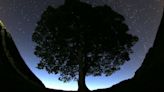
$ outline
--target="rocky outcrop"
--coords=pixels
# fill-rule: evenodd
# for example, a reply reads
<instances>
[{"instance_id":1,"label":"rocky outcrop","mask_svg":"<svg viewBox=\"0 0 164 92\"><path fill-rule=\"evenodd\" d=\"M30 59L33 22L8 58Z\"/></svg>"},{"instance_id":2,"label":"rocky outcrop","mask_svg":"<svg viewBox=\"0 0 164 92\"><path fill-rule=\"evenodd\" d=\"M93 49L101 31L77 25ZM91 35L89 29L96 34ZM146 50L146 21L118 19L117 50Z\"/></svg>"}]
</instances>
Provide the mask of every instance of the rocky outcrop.
<instances>
[{"instance_id":1,"label":"rocky outcrop","mask_svg":"<svg viewBox=\"0 0 164 92\"><path fill-rule=\"evenodd\" d=\"M112 87L107 89L95 90L95 92L149 92L150 89L150 92L164 92L164 53L163 55L164 51L164 12L163 15L160 26L159 25L159 29L157 33L157 34L153 47L149 49L148 53L147 54L141 67L136 71L135 76L131 79L123 81L118 84L117 84Z\"/></svg>"},{"instance_id":2,"label":"rocky outcrop","mask_svg":"<svg viewBox=\"0 0 164 92\"><path fill-rule=\"evenodd\" d=\"M11 92L11 90L15 92L45 92L45 87L39 79L33 74L25 63L18 51L15 44L14 43L11 36L10 35L6 30L4 26L1 21L0 26L0 91L7 92Z\"/></svg>"}]
</instances>

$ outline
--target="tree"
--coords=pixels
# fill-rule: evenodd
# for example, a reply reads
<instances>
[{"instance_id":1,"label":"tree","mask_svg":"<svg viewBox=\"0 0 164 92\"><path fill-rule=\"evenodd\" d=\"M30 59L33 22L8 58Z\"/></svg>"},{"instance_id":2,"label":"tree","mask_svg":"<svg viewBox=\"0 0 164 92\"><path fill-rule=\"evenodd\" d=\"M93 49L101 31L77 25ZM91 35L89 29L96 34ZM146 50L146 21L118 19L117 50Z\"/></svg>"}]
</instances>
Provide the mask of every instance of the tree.
<instances>
[{"instance_id":1,"label":"tree","mask_svg":"<svg viewBox=\"0 0 164 92\"><path fill-rule=\"evenodd\" d=\"M129 55L132 51L131 47L135 44L138 39L137 37L127 33L128 31L128 26L124 22L124 17L111 9L109 6L102 6L92 7L91 5L81 2L78 0L66 0L64 4L58 8L54 8L50 6L46 9L42 15L32 36L32 40L36 43L35 55L41 58L39 65L38 63L38 68L47 70L49 73L60 74L59 80L66 82L72 80L77 80L79 88L78 89L79 92L84 92L89 91L85 84L85 77L90 75L97 76L101 76L103 73L107 76L111 75L114 72L120 69L120 66L130 59Z\"/></svg>"}]
</instances>

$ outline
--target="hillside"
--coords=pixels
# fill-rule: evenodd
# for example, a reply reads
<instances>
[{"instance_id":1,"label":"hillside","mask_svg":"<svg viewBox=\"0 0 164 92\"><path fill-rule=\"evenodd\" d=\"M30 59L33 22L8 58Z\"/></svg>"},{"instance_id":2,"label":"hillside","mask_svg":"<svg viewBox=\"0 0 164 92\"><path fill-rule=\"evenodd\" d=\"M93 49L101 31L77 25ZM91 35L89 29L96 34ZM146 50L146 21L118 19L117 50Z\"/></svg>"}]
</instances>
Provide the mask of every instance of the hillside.
<instances>
[{"instance_id":1,"label":"hillside","mask_svg":"<svg viewBox=\"0 0 164 92\"><path fill-rule=\"evenodd\" d=\"M23 92L24 91L37 91L42 92L41 89L42 91L45 87L39 79L33 74L25 63L21 56L20 55L18 51L14 42L13 41L11 36L10 35L2 25L0 28L0 86L1 90L5 90L5 92L9 92L6 90L10 90L12 89L14 91L18 91L18 90Z\"/></svg>"},{"instance_id":2,"label":"hillside","mask_svg":"<svg viewBox=\"0 0 164 92\"><path fill-rule=\"evenodd\" d=\"M152 92L164 92L164 84L163 86L164 80L164 67L163 69L164 61L164 53L163 55L164 49L164 13L163 15L160 26L159 27L153 47L149 49L149 50L144 60L142 65L135 73L134 77L131 79L123 81L118 84L117 84L110 88L106 89L99 90L95 90L95 92L135 92L147 92L149 89Z\"/></svg>"}]
</instances>

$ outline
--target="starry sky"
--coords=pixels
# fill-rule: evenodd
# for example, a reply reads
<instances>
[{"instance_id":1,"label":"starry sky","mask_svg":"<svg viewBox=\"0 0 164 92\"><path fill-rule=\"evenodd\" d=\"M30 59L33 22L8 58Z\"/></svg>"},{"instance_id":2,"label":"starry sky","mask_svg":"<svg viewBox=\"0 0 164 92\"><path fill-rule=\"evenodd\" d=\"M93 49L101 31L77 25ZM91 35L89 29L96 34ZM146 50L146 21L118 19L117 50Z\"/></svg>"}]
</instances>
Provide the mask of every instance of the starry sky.
<instances>
[{"instance_id":1,"label":"starry sky","mask_svg":"<svg viewBox=\"0 0 164 92\"><path fill-rule=\"evenodd\" d=\"M105 4L110 6L116 11L123 15L125 18L130 30L130 33L138 36L139 40L133 48L134 52L131 56L130 54L131 60L126 63L122 66L120 71L118 71L111 76L107 77L102 76L100 77L94 77L90 76L86 78L86 83L89 89L94 90L92 89L104 88L109 87L126 79L133 77L135 72L140 66L148 50L152 45L161 19L164 5L164 0L80 0L91 4L94 6L100 5L104 5ZM7 29L11 34L14 40L19 51L26 63L36 76L43 82L46 87L50 88L68 90L77 90L77 83L73 81L72 81L68 83L64 83L58 80L58 75L49 75L46 71L38 70L36 67L39 60L33 53L34 51L34 44L32 41L32 33L33 33L36 26L37 21L39 20L41 15L48 5L53 5L51 6L57 7L63 4L65 0L0 0L0 20L2 20L6 26Z\"/></svg>"}]
</instances>

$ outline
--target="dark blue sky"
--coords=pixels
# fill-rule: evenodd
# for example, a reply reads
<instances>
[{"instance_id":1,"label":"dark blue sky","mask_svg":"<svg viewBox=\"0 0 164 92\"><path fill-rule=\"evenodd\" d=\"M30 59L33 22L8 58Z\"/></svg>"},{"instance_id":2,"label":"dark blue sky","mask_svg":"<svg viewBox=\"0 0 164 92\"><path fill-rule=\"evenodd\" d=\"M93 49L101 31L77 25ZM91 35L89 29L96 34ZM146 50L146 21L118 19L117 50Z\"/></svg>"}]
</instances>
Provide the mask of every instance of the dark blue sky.
<instances>
[{"instance_id":1,"label":"dark blue sky","mask_svg":"<svg viewBox=\"0 0 164 92\"><path fill-rule=\"evenodd\" d=\"M129 25L130 30L129 32L139 37L139 41L137 43L133 48L134 52L131 56L131 60L124 64L121 69L122 70L118 71L111 76L107 77L102 76L100 77L93 77L91 76L87 77L86 82L89 89L93 89L109 87L112 85L117 83L121 81L132 77L141 64L146 53L148 49L152 46L162 15L162 10L164 6L164 1L162 0L81 0L94 5L102 5L106 4L110 5L113 9L125 16L126 20L125 22ZM32 34L33 33L36 26L36 22L40 19L40 16L45 9L49 5L56 7L63 4L64 0L0 0L0 20L2 20L6 26L8 31L10 32L20 52L26 63L29 67L34 73L45 85L47 87L58 89L72 90L76 90L77 86L76 82L64 83L60 81L58 81L58 76L56 75L50 75L46 72L41 70L38 70L36 67L39 60L33 53L34 51L34 43L33 43L31 38Z\"/></svg>"}]
</instances>

